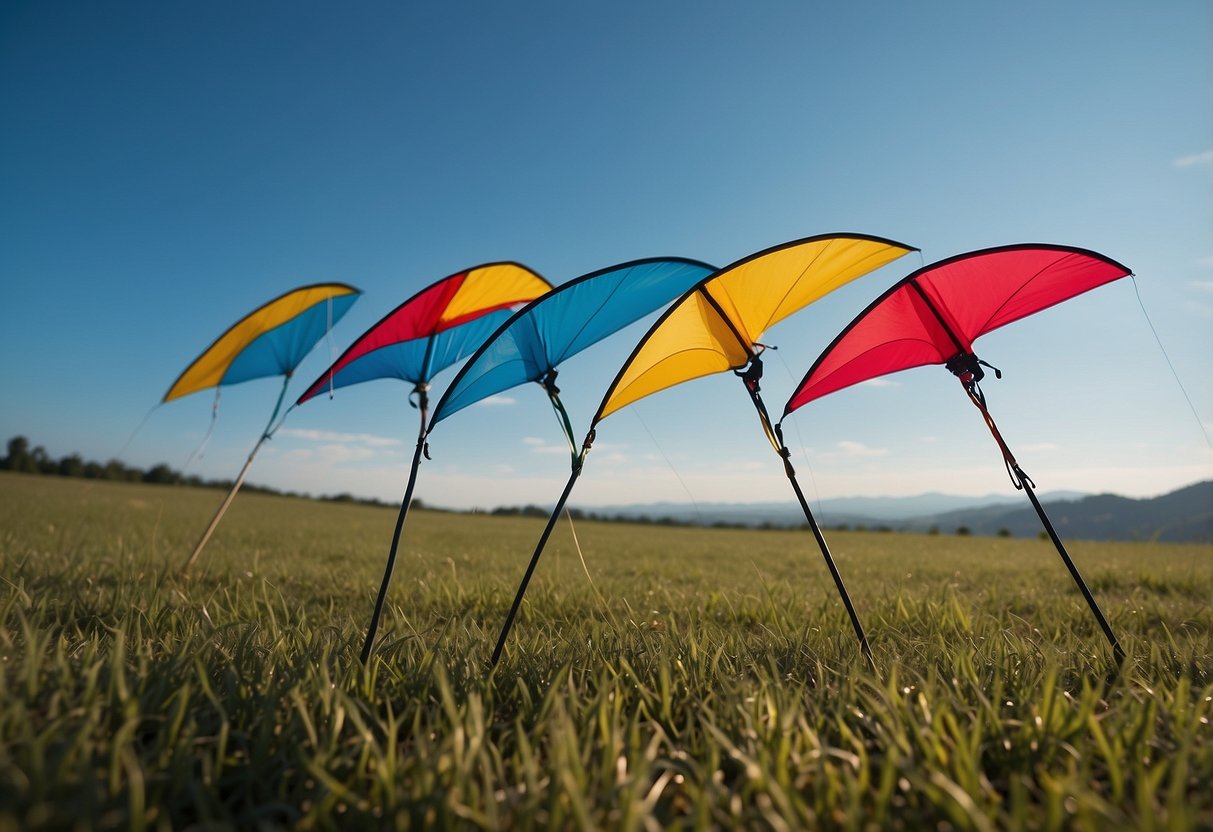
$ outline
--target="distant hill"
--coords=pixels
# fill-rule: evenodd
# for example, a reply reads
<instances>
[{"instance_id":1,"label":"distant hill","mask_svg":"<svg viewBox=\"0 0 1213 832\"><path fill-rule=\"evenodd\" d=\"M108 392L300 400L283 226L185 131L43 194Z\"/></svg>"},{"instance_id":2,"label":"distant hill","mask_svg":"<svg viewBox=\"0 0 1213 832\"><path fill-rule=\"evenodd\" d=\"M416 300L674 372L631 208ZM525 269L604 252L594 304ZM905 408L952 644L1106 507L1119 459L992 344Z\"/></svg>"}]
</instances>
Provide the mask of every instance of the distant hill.
<instances>
[{"instance_id":1,"label":"distant hill","mask_svg":"<svg viewBox=\"0 0 1213 832\"><path fill-rule=\"evenodd\" d=\"M1062 491L1039 494L1055 527L1063 537L1093 540L1155 540L1171 542L1213 542L1213 481L1204 481L1155 498L1133 499L1111 494L1089 495ZM812 507L821 525L893 529L903 531L938 531L951 534L963 526L974 534L993 535L1005 531L1017 537L1036 536L1042 529L1038 518L1024 495L989 495L974 498L934 493L902 498L843 498L823 500ZM662 520L705 525L724 523L748 525L800 526L805 520L794 500L758 504L702 503L696 505L669 502L584 508L585 512L608 518Z\"/></svg>"},{"instance_id":2,"label":"distant hill","mask_svg":"<svg viewBox=\"0 0 1213 832\"><path fill-rule=\"evenodd\" d=\"M1169 542L1213 542L1213 481L1204 481L1155 498L1133 499L1111 494L1089 496L1076 500L1042 500L1049 516L1059 534L1065 537L1092 540L1155 540ZM975 534L995 534L1004 528L1016 537L1036 535L1041 529L1039 519L1025 498L1023 506L1015 507L997 505L914 518L895 527L910 530L925 530L936 527L945 533L965 525Z\"/></svg>"}]
</instances>

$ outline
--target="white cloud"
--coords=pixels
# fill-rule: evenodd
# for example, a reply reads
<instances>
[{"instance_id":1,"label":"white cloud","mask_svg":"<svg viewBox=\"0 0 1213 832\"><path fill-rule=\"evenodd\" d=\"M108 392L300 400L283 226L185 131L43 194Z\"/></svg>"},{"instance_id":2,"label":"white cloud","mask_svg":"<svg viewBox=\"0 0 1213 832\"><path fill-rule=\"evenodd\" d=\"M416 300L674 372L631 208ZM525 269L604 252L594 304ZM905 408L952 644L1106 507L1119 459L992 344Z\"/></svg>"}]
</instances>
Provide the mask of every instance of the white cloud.
<instances>
[{"instance_id":1,"label":"white cloud","mask_svg":"<svg viewBox=\"0 0 1213 832\"><path fill-rule=\"evenodd\" d=\"M880 388L887 388L900 386L901 383L899 382L882 377L878 377L862 381L859 386L866 386Z\"/></svg>"},{"instance_id":2,"label":"white cloud","mask_svg":"<svg viewBox=\"0 0 1213 832\"><path fill-rule=\"evenodd\" d=\"M282 456L286 460L312 463L320 465L331 466L360 461L371 458L376 455L370 448L354 446L339 443L319 445L315 448L293 449Z\"/></svg>"},{"instance_id":3,"label":"white cloud","mask_svg":"<svg viewBox=\"0 0 1213 832\"><path fill-rule=\"evenodd\" d=\"M372 447L381 447L392 446L401 444L401 440L388 437L383 437L362 433L345 433L307 429L285 428L278 431L275 435L310 442L350 443L366 445Z\"/></svg>"},{"instance_id":4,"label":"white cloud","mask_svg":"<svg viewBox=\"0 0 1213 832\"><path fill-rule=\"evenodd\" d=\"M884 448L872 448L867 446L863 443L849 440L843 440L838 442L836 446L841 453L848 456L866 457L881 456L888 454L888 449Z\"/></svg>"},{"instance_id":5,"label":"white cloud","mask_svg":"<svg viewBox=\"0 0 1213 832\"><path fill-rule=\"evenodd\" d=\"M523 444L530 446L543 446L547 444L545 439L534 437L524 437L522 440Z\"/></svg>"},{"instance_id":6,"label":"white cloud","mask_svg":"<svg viewBox=\"0 0 1213 832\"><path fill-rule=\"evenodd\" d=\"M1202 281L1191 281L1189 285L1192 287L1202 291L1213 292L1213 280L1204 280Z\"/></svg>"},{"instance_id":7,"label":"white cloud","mask_svg":"<svg viewBox=\"0 0 1213 832\"><path fill-rule=\"evenodd\" d=\"M490 407L501 406L508 406L516 404L517 400L512 397L501 395L492 395L478 401L474 406L486 406Z\"/></svg>"},{"instance_id":8,"label":"white cloud","mask_svg":"<svg viewBox=\"0 0 1213 832\"><path fill-rule=\"evenodd\" d=\"M1192 167L1193 166L1213 164L1213 148L1202 152L1177 158L1173 161L1173 165L1178 168Z\"/></svg>"}]
</instances>

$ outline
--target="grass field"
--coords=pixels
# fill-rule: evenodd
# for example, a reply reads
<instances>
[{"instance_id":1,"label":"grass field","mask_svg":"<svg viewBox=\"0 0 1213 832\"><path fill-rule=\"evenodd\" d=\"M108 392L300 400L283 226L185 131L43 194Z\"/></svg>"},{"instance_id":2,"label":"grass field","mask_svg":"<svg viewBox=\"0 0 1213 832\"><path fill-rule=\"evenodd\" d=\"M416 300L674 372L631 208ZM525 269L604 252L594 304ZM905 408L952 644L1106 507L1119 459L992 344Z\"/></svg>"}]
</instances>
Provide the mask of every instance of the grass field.
<instances>
[{"instance_id":1,"label":"grass field","mask_svg":"<svg viewBox=\"0 0 1213 832\"><path fill-rule=\"evenodd\" d=\"M0 495L0 829L394 828L586 828L743 827L776 829L1213 828L1213 546L1072 543L1071 551L1130 654L1117 673L1108 647L1050 544L1042 541L833 532L830 541L872 642L877 672L867 667L811 537L805 532L711 530L579 522L577 529L592 585L562 524L538 570L501 665L489 676L485 662L542 524L536 520L417 512L411 517L375 659L364 669L358 657L395 511L242 494L188 580L175 574L220 496L218 492L2 474Z\"/></svg>"}]
</instances>

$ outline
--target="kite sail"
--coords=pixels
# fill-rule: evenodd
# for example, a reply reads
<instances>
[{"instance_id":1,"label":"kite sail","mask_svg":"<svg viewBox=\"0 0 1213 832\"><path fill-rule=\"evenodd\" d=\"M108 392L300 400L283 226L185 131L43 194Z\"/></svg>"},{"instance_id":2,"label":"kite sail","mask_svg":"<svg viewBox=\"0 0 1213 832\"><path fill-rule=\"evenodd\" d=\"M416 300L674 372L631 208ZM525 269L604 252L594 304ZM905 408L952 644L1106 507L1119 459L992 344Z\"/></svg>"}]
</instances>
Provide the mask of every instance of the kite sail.
<instances>
[{"instance_id":1,"label":"kite sail","mask_svg":"<svg viewBox=\"0 0 1213 832\"><path fill-rule=\"evenodd\" d=\"M428 394L430 382L436 374L475 351L489 333L512 314L513 308L548 292L552 285L531 270L515 262L492 262L445 277L415 294L366 331L297 399L298 406L324 391L381 378L393 378L412 383L420 416L418 439L388 558L389 575L393 566L401 533L411 502L428 428ZM386 597L386 581L377 599L374 616L377 621ZM365 663L369 655L369 640L361 659Z\"/></svg>"},{"instance_id":2,"label":"kite sail","mask_svg":"<svg viewBox=\"0 0 1213 832\"><path fill-rule=\"evenodd\" d=\"M322 392L379 378L394 378L413 383L419 396L427 392L429 381L442 370L474 352L488 335L520 305L528 302L553 288L548 282L522 265L510 261L486 264L454 274L430 285L402 303L364 333L299 397L297 404L302 404Z\"/></svg>"},{"instance_id":3,"label":"kite sail","mask_svg":"<svg viewBox=\"0 0 1213 832\"><path fill-rule=\"evenodd\" d=\"M578 478L595 437L597 424L608 415L643 397L691 379L731 369L741 375L751 366L762 367L757 358L765 347L759 342L768 328L844 284L878 268L915 249L885 239L861 235L822 235L788 243L759 252L702 279L665 312L643 337L607 391L574 461L572 473L546 525L522 580L490 660L497 663L531 577L556 521Z\"/></svg>"},{"instance_id":4,"label":"kite sail","mask_svg":"<svg viewBox=\"0 0 1213 832\"><path fill-rule=\"evenodd\" d=\"M477 350L460 370L436 406L426 436L444 418L491 395L531 381L542 384L558 416L576 460L575 442L570 421L555 384L558 364L674 299L715 269L707 264L682 258L653 258L629 262L596 271L562 284L512 314ZM363 663L369 658L390 579L403 523L402 513L362 653Z\"/></svg>"},{"instance_id":5,"label":"kite sail","mask_svg":"<svg viewBox=\"0 0 1213 832\"><path fill-rule=\"evenodd\" d=\"M973 354L973 343L979 336L1132 273L1127 267L1093 251L1057 245L1023 244L970 252L924 267L895 284L851 322L813 364L785 406L784 417L810 401L871 378L927 364L942 364L958 378L973 404L979 409L1001 452L1014 486L1026 492L1044 527L1112 647L1118 663L1124 659L1124 651L1034 493L1034 483L1022 469L994 424L979 384L990 366Z\"/></svg>"},{"instance_id":6,"label":"kite sail","mask_svg":"<svg viewBox=\"0 0 1213 832\"><path fill-rule=\"evenodd\" d=\"M544 386L567 427L568 419L554 386L558 365L572 356L681 296L686 290L716 270L714 266L682 258L654 258L626 263L591 273L566 283L520 310L489 339L461 369L435 409L430 431L443 419L480 400L528 382L537 382ZM570 428L566 427L570 444L576 444Z\"/></svg>"},{"instance_id":7,"label":"kite sail","mask_svg":"<svg viewBox=\"0 0 1213 832\"><path fill-rule=\"evenodd\" d=\"M276 429L274 424L283 403L287 387L294 371L315 345L349 309L361 293L356 289L341 282L305 286L287 293L263 305L233 325L185 369L165 394L163 403L209 388L232 385L262 377L283 376L283 385L266 428L250 453L235 482L184 565L187 571L196 560L239 490L258 450Z\"/></svg>"}]
</instances>

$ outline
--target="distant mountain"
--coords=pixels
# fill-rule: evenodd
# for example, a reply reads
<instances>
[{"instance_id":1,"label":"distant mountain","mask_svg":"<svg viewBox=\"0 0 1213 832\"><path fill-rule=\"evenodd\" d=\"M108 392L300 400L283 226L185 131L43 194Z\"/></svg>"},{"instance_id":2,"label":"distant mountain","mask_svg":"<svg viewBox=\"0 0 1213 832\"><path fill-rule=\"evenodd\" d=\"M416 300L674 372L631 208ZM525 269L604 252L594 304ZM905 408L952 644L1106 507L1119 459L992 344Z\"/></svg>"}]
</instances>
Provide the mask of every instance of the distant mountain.
<instances>
[{"instance_id":1,"label":"distant mountain","mask_svg":"<svg viewBox=\"0 0 1213 832\"><path fill-rule=\"evenodd\" d=\"M854 497L832 498L810 503L820 523L831 525L891 525L929 515L936 515L962 510L1020 503L1023 498L1018 495L990 495L970 497L933 492L909 497ZM667 518L684 523L709 525L718 522L739 523L749 525L799 525L805 521L797 502L789 496L788 501L755 503L700 503L696 504L665 502L594 507L583 507L584 511L608 517L660 519ZM1085 496L1082 492L1057 491L1039 495L1046 500L1065 500Z\"/></svg>"},{"instance_id":2,"label":"distant mountain","mask_svg":"<svg viewBox=\"0 0 1213 832\"><path fill-rule=\"evenodd\" d=\"M1143 540L1213 542L1213 481L1205 481L1155 498L1133 499L1110 494L1088 495L1068 490L1038 494L1055 527L1063 537L1092 540ZM913 497L883 498L860 497L827 499L811 506L822 526L885 527L896 530L953 532L963 526L975 534L993 535L1005 531L1017 537L1036 536L1041 530L1040 521L1023 494L968 497L931 493ZM705 525L720 523L751 525L798 526L805 521L795 501L745 504L719 503L688 504L668 502L582 508L587 513L609 518L662 520Z\"/></svg>"},{"instance_id":3,"label":"distant mountain","mask_svg":"<svg viewBox=\"0 0 1213 832\"><path fill-rule=\"evenodd\" d=\"M1076 500L1042 500L1053 524L1061 536L1089 540L1155 540L1169 542L1213 542L1213 481L1204 481L1155 498L1133 499L1111 494L1089 496ZM1041 529L1039 519L1029 504L1015 508L1000 505L914 518L896 527L911 530L926 530L934 527L948 533L965 525L975 534L995 534L1004 529L1016 537L1036 535Z\"/></svg>"}]
</instances>

